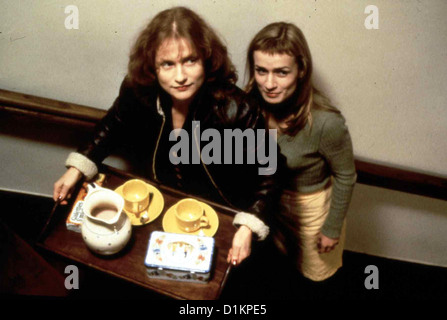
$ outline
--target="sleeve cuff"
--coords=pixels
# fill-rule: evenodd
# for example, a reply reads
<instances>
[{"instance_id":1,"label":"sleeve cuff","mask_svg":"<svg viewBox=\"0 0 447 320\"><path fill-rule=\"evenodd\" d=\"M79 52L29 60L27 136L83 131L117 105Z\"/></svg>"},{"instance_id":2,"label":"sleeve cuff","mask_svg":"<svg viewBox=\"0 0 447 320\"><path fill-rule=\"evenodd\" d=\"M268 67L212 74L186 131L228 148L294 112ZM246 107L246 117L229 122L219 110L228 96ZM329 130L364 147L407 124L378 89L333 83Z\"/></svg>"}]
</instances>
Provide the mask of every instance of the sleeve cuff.
<instances>
[{"instance_id":1,"label":"sleeve cuff","mask_svg":"<svg viewBox=\"0 0 447 320\"><path fill-rule=\"evenodd\" d=\"M93 178L98 172L98 170L96 164L92 161L83 155L79 153L75 152L71 152L73 153L70 153L66 161L65 165L68 167L74 167L76 168L83 173L87 180L89 180Z\"/></svg>"},{"instance_id":2,"label":"sleeve cuff","mask_svg":"<svg viewBox=\"0 0 447 320\"><path fill-rule=\"evenodd\" d=\"M268 226L261 220L253 214L248 213L244 212L238 212L235 216L235 217L233 221L233 225L237 226L244 225L251 229L258 237L258 240L263 240L268 236L269 232L270 231Z\"/></svg>"}]
</instances>

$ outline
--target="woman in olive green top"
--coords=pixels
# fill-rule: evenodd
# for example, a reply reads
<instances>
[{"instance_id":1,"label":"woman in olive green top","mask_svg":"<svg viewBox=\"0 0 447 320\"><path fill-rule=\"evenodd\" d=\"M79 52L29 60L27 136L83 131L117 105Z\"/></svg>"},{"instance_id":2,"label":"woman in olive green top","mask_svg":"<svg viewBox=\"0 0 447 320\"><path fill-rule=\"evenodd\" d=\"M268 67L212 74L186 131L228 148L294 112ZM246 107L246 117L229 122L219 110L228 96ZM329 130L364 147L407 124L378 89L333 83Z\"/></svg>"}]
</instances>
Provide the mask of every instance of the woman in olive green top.
<instances>
[{"instance_id":1,"label":"woman in olive green top","mask_svg":"<svg viewBox=\"0 0 447 320\"><path fill-rule=\"evenodd\" d=\"M293 257L299 270L305 277L315 281L325 280L333 275L342 264L343 245L345 232L345 218L356 179L352 142L344 119L339 110L331 106L328 101L312 85L312 63L311 56L306 40L300 29L292 24L280 22L268 25L257 34L250 44L247 57L250 79L246 90L259 101L268 120L269 127L277 129L278 135L277 140L282 154L286 156L289 173L281 200L283 209L278 215L274 241L280 249Z\"/></svg>"}]
</instances>

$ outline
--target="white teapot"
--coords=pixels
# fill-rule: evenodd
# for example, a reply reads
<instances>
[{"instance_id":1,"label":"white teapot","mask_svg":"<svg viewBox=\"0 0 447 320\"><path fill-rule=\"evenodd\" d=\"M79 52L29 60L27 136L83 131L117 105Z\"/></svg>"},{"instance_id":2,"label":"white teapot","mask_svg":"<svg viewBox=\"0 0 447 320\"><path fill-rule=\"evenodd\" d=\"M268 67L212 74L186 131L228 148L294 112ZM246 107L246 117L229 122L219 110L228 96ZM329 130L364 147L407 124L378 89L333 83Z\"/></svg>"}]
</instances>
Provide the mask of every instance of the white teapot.
<instances>
[{"instance_id":1,"label":"white teapot","mask_svg":"<svg viewBox=\"0 0 447 320\"><path fill-rule=\"evenodd\" d=\"M117 253L125 247L131 236L132 225L130 219L123 210L124 200L119 194L109 189L103 188L93 184L89 184L87 196L85 198L83 207L84 215L81 231L83 239L87 246L93 251L99 254L106 255L111 255Z\"/></svg>"}]
</instances>

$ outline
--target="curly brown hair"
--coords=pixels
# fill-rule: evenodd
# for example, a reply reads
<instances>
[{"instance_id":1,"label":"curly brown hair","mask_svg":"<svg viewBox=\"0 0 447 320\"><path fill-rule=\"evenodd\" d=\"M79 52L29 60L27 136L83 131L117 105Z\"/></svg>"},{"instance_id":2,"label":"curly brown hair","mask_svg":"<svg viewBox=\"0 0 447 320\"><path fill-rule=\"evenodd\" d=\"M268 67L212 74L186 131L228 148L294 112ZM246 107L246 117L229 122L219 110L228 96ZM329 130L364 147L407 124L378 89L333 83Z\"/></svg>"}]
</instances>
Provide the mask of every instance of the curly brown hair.
<instances>
[{"instance_id":1,"label":"curly brown hair","mask_svg":"<svg viewBox=\"0 0 447 320\"><path fill-rule=\"evenodd\" d=\"M236 83L237 79L235 68L228 55L227 49L223 42L216 33L201 17L191 10L185 7L173 7L157 14L140 34L137 39L131 51L128 66L128 78L133 85L140 86L151 86L157 83L155 60L156 53L161 44L167 39L176 39L183 38L188 40L203 61L205 70L206 81L216 97L223 97L224 93L220 92Z\"/></svg>"}]
</instances>

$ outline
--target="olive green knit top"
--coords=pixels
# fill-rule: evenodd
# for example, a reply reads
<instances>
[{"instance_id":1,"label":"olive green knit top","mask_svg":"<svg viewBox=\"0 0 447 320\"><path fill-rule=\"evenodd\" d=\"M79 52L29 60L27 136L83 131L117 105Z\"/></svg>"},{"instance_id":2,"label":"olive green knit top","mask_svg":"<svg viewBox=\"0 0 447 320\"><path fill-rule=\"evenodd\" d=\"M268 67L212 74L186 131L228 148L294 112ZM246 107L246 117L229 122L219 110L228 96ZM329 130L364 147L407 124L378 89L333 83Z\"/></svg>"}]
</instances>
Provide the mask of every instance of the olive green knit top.
<instances>
[{"instance_id":1,"label":"olive green knit top","mask_svg":"<svg viewBox=\"0 0 447 320\"><path fill-rule=\"evenodd\" d=\"M330 210L321 232L329 238L339 238L351 198L356 176L352 143L344 118L340 113L319 109L311 109L312 124L309 123L294 136L283 134L278 136L278 143L282 153L287 159L287 165L290 177L286 183L285 188L292 191L308 193L323 189L332 177L332 194Z\"/></svg>"}]
</instances>

